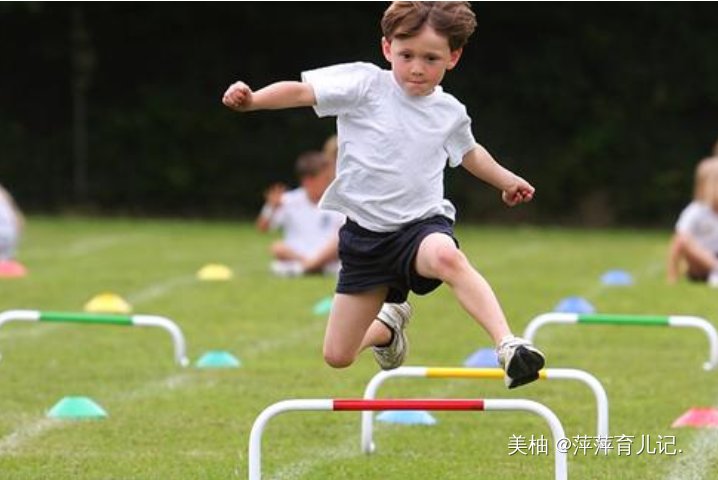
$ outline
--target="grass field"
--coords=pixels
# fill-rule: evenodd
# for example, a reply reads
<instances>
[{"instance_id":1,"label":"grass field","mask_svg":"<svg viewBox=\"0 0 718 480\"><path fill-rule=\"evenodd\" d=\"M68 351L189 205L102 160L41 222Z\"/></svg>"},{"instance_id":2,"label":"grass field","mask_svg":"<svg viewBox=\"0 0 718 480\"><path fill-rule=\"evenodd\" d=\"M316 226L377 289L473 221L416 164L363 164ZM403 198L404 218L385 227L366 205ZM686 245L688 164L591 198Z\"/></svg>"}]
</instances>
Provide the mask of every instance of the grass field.
<instances>
[{"instance_id":1,"label":"grass field","mask_svg":"<svg viewBox=\"0 0 718 480\"><path fill-rule=\"evenodd\" d=\"M32 272L26 279L0 281L0 309L79 310L93 294L112 290L132 303L136 312L170 316L183 328L193 362L206 350L229 350L242 360L243 368L214 371L174 366L169 336L153 329L55 324L10 324L0 329L0 479L222 479L247 477L247 445L251 423L263 408L280 399L360 397L367 381L377 370L369 354L348 370L334 371L324 365L320 354L325 318L313 314L312 306L334 290L329 278L279 279L268 274L267 238L257 235L249 225L227 223L31 218L19 256ZM718 435L709 430L672 429L669 424L691 406L718 405L718 373L700 369L709 352L703 335L691 329L590 326L551 326L540 332L535 342L548 354L548 366L585 369L603 382L611 403L611 435L634 435L632 455L569 454L569 475L575 479L718 479ZM464 227L457 232L465 252L493 284L516 331L520 333L533 316L551 310L562 297L583 295L602 312L700 315L714 320L718 315L718 291L686 283L670 288L664 284L665 232ZM265 433L263 467L266 479L532 479L553 479L553 455L509 455L509 437L551 436L543 421L529 413L436 413L439 424L429 427L376 424L377 453L369 458L359 451L359 413L292 413L273 419ZM510 392L496 381L400 379L382 388L382 397L527 398L543 402L558 414L569 437L595 434L594 405L590 392L578 382L539 382ZM459 366L470 353L489 344L487 336L464 315L445 286L430 296L414 298L415 313L409 332L412 344L408 365ZM48 420L44 414L61 396L90 395L110 413L106 420L72 422ZM237 276L230 282L196 282L194 272L210 261L232 266ZM630 288L602 287L599 275L613 267L630 271L637 282ZM635 453L648 435L654 447L660 435L675 438L676 455Z\"/></svg>"}]
</instances>

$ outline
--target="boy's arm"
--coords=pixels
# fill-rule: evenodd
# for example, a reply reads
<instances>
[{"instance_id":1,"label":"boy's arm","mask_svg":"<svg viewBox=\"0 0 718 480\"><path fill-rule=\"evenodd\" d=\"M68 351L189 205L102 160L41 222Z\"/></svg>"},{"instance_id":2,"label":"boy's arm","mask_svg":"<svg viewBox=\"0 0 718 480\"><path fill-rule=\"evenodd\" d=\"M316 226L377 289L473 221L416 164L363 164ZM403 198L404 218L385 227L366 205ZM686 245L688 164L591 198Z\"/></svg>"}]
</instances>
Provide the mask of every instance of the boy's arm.
<instances>
[{"instance_id":1,"label":"boy's arm","mask_svg":"<svg viewBox=\"0 0 718 480\"><path fill-rule=\"evenodd\" d=\"M282 204L282 198L286 190L285 184L277 183L270 186L264 193L265 203L255 222L256 228L261 232L266 232L272 227L272 219L278 209Z\"/></svg>"},{"instance_id":2,"label":"boy's arm","mask_svg":"<svg viewBox=\"0 0 718 480\"><path fill-rule=\"evenodd\" d=\"M673 236L669 245L667 260L666 280L670 284L676 283L679 277L680 267L680 256L679 252L682 239L680 233L675 233Z\"/></svg>"},{"instance_id":3,"label":"boy's arm","mask_svg":"<svg viewBox=\"0 0 718 480\"><path fill-rule=\"evenodd\" d=\"M319 270L326 264L330 262L338 260L338 242L339 244L338 232L334 232L325 244L313 257L306 259L302 262L304 270L310 272Z\"/></svg>"},{"instance_id":4,"label":"boy's arm","mask_svg":"<svg viewBox=\"0 0 718 480\"><path fill-rule=\"evenodd\" d=\"M462 166L473 175L482 180L490 184L501 191L503 200L508 206L513 206L523 202L527 202L532 200L535 190L533 186L525 180L497 163L487 150L478 144L477 146L465 154L462 161Z\"/></svg>"},{"instance_id":5,"label":"boy's arm","mask_svg":"<svg viewBox=\"0 0 718 480\"><path fill-rule=\"evenodd\" d=\"M236 82L230 86L224 94L222 101L224 105L236 111L243 112L257 110L265 110L282 109L316 105L316 100L313 88L310 84L293 81L284 81L271 84L255 92L243 82Z\"/></svg>"}]
</instances>

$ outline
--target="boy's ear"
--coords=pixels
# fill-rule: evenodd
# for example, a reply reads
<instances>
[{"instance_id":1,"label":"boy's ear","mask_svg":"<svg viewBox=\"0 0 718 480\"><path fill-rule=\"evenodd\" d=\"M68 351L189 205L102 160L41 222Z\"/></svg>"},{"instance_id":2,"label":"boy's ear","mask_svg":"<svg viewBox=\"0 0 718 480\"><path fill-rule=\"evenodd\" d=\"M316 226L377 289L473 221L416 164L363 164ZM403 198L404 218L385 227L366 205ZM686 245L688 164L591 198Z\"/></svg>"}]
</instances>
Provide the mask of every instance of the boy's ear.
<instances>
[{"instance_id":1,"label":"boy's ear","mask_svg":"<svg viewBox=\"0 0 718 480\"><path fill-rule=\"evenodd\" d=\"M460 59L463 52L463 48L459 48L456 50L454 50L450 52L450 58L449 62L447 66L447 70L451 70L452 69L458 64L459 60Z\"/></svg>"},{"instance_id":2,"label":"boy's ear","mask_svg":"<svg viewBox=\"0 0 718 480\"><path fill-rule=\"evenodd\" d=\"M381 42L382 52L386 60L391 63L391 43L386 37L382 37Z\"/></svg>"}]
</instances>

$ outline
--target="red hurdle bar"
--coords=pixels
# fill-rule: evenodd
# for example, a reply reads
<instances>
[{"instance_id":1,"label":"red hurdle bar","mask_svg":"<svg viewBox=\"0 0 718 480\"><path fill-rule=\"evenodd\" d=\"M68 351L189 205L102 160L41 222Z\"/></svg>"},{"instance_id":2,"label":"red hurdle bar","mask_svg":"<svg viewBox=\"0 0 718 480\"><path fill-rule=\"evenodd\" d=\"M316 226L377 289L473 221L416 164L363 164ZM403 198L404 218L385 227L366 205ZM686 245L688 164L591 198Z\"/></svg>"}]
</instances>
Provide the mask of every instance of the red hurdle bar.
<instances>
[{"instance_id":1,"label":"red hurdle bar","mask_svg":"<svg viewBox=\"0 0 718 480\"><path fill-rule=\"evenodd\" d=\"M484 411L484 400L480 399L463 399L459 400L439 399L409 399L403 400L381 399L377 400L357 399L337 399L333 401L333 411L373 411L396 410L421 410L444 411L469 411L471 410Z\"/></svg>"},{"instance_id":2,"label":"red hurdle bar","mask_svg":"<svg viewBox=\"0 0 718 480\"><path fill-rule=\"evenodd\" d=\"M565 439L565 434L561 423L554 413L545 406L535 401L522 399L404 399L398 400L382 399L294 399L281 401L267 407L256 419L250 432L248 468L250 480L261 480L261 442L263 432L269 420L280 413L291 411L364 411L397 410L466 411L528 411L541 416L549 425L553 439L555 462L555 480L568 480L567 457L566 450L559 447Z\"/></svg>"}]
</instances>

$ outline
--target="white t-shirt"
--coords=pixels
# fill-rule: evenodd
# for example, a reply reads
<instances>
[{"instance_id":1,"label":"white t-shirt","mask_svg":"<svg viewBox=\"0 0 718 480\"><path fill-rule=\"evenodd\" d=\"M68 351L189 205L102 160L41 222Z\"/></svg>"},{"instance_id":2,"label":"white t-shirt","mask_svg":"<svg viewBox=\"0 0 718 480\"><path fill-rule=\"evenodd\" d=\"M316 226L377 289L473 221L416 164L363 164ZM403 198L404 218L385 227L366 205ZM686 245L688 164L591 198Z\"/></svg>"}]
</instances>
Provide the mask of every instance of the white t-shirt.
<instances>
[{"instance_id":1,"label":"white t-shirt","mask_svg":"<svg viewBox=\"0 0 718 480\"><path fill-rule=\"evenodd\" d=\"M302 187L283 193L281 206L277 208L271 220L271 228L282 228L285 243L295 251L306 256L312 256L325 246L345 221L344 216L336 212L322 210L310 200Z\"/></svg>"},{"instance_id":2,"label":"white t-shirt","mask_svg":"<svg viewBox=\"0 0 718 480\"><path fill-rule=\"evenodd\" d=\"M316 100L315 110L318 116L336 116L339 148L336 178L324 194L319 206L343 213L366 229L379 232L395 231L408 223L438 215L455 220L455 208L444 196L443 178L447 161L452 168L460 165L465 154L477 145L471 131L471 121L461 103L438 86L430 95L417 97L407 95L396 82L392 72L367 63L352 63L332 66L302 73L302 80L313 87Z\"/></svg>"},{"instance_id":3,"label":"white t-shirt","mask_svg":"<svg viewBox=\"0 0 718 480\"><path fill-rule=\"evenodd\" d=\"M689 235L700 245L714 253L718 253L718 214L709 206L700 202L692 201L681 213L675 226L676 232Z\"/></svg>"}]
</instances>

